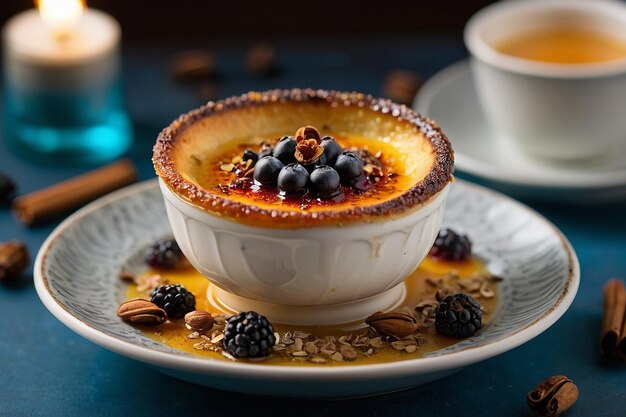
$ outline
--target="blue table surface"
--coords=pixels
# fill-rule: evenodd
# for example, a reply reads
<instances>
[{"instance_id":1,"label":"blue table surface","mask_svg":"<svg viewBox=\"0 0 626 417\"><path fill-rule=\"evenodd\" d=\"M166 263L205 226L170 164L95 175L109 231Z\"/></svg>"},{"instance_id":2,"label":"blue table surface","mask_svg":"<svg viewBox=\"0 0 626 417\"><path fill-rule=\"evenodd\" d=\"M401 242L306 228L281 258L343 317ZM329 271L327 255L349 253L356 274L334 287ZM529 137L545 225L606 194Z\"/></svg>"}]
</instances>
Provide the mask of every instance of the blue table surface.
<instances>
[{"instance_id":1,"label":"blue table surface","mask_svg":"<svg viewBox=\"0 0 626 417\"><path fill-rule=\"evenodd\" d=\"M609 277L626 275L626 206L622 203L578 206L527 202L557 225L571 241L581 261L582 279L578 295L569 311L552 328L528 343L504 354L467 368L451 377L400 393L366 399L333 401L289 401L240 395L200 387L165 376L148 366L107 351L76 335L53 317L38 300L29 271L17 284L0 286L0 416L147 415L228 415L411 416L530 416L525 401L525 394L544 377L565 373L579 385L580 399L567 416L626 416L626 366L605 366L598 358L598 343L602 309L602 286ZM280 73L270 78L251 77L243 70L242 61L248 44L241 42L212 41L198 44L129 44L124 47L124 71L128 108L134 124L135 141L128 155L138 166L141 180L152 178L151 149L157 133L177 115L202 104L194 88L178 84L167 75L167 63L173 52L197 46L210 47L216 52L220 74L220 96L279 87L309 87L360 91L380 95L382 81L389 69L402 68L414 70L426 77L467 55L460 38L394 38L329 39L276 41ZM46 166L18 158L7 150L4 140L0 140L0 168L18 180L21 194L56 183L84 171L86 167ZM33 257L55 223L29 229L17 223L7 209L0 210L0 241L15 239L26 242Z\"/></svg>"}]
</instances>

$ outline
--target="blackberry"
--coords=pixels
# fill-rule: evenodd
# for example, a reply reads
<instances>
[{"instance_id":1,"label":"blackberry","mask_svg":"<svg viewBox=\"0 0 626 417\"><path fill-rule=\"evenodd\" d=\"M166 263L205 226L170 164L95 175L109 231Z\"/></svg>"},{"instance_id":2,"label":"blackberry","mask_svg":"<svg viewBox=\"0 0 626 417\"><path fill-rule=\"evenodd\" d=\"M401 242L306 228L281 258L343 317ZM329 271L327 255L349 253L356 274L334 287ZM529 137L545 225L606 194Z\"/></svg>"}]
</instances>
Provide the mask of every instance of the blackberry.
<instances>
[{"instance_id":1,"label":"blackberry","mask_svg":"<svg viewBox=\"0 0 626 417\"><path fill-rule=\"evenodd\" d=\"M0 173L0 206L8 205L14 199L16 192L17 187L14 181L9 177L2 173Z\"/></svg>"},{"instance_id":2,"label":"blackberry","mask_svg":"<svg viewBox=\"0 0 626 417\"><path fill-rule=\"evenodd\" d=\"M471 256L471 242L467 236L458 234L450 229L442 229L439 233L429 254L433 257L449 261L461 261L468 260Z\"/></svg>"},{"instance_id":3,"label":"blackberry","mask_svg":"<svg viewBox=\"0 0 626 417\"><path fill-rule=\"evenodd\" d=\"M163 239L155 242L152 247L149 248L146 253L145 260L147 264L154 268L163 269L170 269L175 267L184 257L184 256L177 243L174 239Z\"/></svg>"},{"instance_id":4,"label":"blackberry","mask_svg":"<svg viewBox=\"0 0 626 417\"><path fill-rule=\"evenodd\" d=\"M224 349L234 356L239 358L267 356L271 352L272 346L276 343L273 327L265 317L253 311L248 312L242 312L228 319L224 334L223 345Z\"/></svg>"},{"instance_id":5,"label":"blackberry","mask_svg":"<svg viewBox=\"0 0 626 417\"><path fill-rule=\"evenodd\" d=\"M449 295L444 298L436 308L435 323L436 330L440 333L451 337L460 338L470 337L482 327L482 313L480 305L474 298L466 294L457 294L455 295Z\"/></svg>"},{"instance_id":6,"label":"blackberry","mask_svg":"<svg viewBox=\"0 0 626 417\"><path fill-rule=\"evenodd\" d=\"M178 318L182 317L187 313L195 310L195 296L182 286L178 284L174 285L166 284L168 285L161 285L152 291L150 301L165 310L169 318Z\"/></svg>"}]
</instances>

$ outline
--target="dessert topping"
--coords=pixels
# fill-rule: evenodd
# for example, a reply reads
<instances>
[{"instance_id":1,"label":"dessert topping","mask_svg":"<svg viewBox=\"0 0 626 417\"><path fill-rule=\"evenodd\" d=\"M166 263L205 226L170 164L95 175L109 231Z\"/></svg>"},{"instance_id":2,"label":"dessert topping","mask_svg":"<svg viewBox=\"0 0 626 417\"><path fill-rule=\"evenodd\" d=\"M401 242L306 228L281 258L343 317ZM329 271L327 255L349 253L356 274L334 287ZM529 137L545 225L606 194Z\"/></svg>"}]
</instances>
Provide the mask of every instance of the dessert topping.
<instances>
[{"instance_id":1,"label":"dessert topping","mask_svg":"<svg viewBox=\"0 0 626 417\"><path fill-rule=\"evenodd\" d=\"M480 305L474 298L466 294L447 295L439 304L436 309L435 316L435 327L438 332L451 337L460 338L465 338L471 336L479 330L482 326L482 313Z\"/></svg>"},{"instance_id":2,"label":"dessert topping","mask_svg":"<svg viewBox=\"0 0 626 417\"><path fill-rule=\"evenodd\" d=\"M302 141L296 146L296 150L294 155L297 162L303 165L311 165L315 164L320 161L320 158L324 152L324 148L320 145L313 139L309 139L311 140Z\"/></svg>"},{"instance_id":3,"label":"dessert topping","mask_svg":"<svg viewBox=\"0 0 626 417\"><path fill-rule=\"evenodd\" d=\"M14 242L0 243L0 282L5 281L9 281L17 278L27 266L29 262L29 255L26 247L22 242L12 241Z\"/></svg>"},{"instance_id":4,"label":"dessert topping","mask_svg":"<svg viewBox=\"0 0 626 417\"><path fill-rule=\"evenodd\" d=\"M458 234L451 229L442 229L439 233L430 252L430 256L447 261L463 261L468 260L471 256L471 242L467 236Z\"/></svg>"},{"instance_id":5,"label":"dessert topping","mask_svg":"<svg viewBox=\"0 0 626 417\"><path fill-rule=\"evenodd\" d=\"M254 171L253 177L255 181L259 182L260 184L269 186L276 184L279 174L284 165L280 160L275 157L271 156L265 156L258 161L255 166Z\"/></svg>"},{"instance_id":6,"label":"dessert topping","mask_svg":"<svg viewBox=\"0 0 626 417\"><path fill-rule=\"evenodd\" d=\"M211 314L205 311L201 310L196 310L186 314L184 318L185 322L185 326L190 330L193 330L199 332L204 332L208 331L212 329L214 324L214 320Z\"/></svg>"},{"instance_id":7,"label":"dessert topping","mask_svg":"<svg viewBox=\"0 0 626 417\"><path fill-rule=\"evenodd\" d=\"M341 185L339 173L331 167L327 166L319 166L311 174L310 179L312 191L321 198L331 198L338 194Z\"/></svg>"},{"instance_id":8,"label":"dessert topping","mask_svg":"<svg viewBox=\"0 0 626 417\"><path fill-rule=\"evenodd\" d=\"M309 180L309 173L301 164L292 163L283 168L278 175L277 185L280 190L285 193L301 193L306 191Z\"/></svg>"},{"instance_id":9,"label":"dessert topping","mask_svg":"<svg viewBox=\"0 0 626 417\"><path fill-rule=\"evenodd\" d=\"M171 269L177 266L184 257L182 252L179 247L178 243L173 239L164 239L156 241L147 251L145 258L146 263L154 268L163 269Z\"/></svg>"},{"instance_id":10,"label":"dessert topping","mask_svg":"<svg viewBox=\"0 0 626 417\"><path fill-rule=\"evenodd\" d=\"M535 389L528 393L527 398L527 403L532 410L542 415L551 417L561 415L571 407L578 400L579 391L576 385L568 378L562 375L557 375L549 378L540 383Z\"/></svg>"},{"instance_id":11,"label":"dessert topping","mask_svg":"<svg viewBox=\"0 0 626 417\"><path fill-rule=\"evenodd\" d=\"M384 336L397 339L401 339L417 331L419 328L416 318L408 314L397 312L384 313L379 311L373 314L366 319L365 322L380 334Z\"/></svg>"},{"instance_id":12,"label":"dessert topping","mask_svg":"<svg viewBox=\"0 0 626 417\"><path fill-rule=\"evenodd\" d=\"M305 126L301 127L296 131L295 138L296 141L299 145L302 141L315 140L316 144L320 145L322 140L320 134L318 130L314 127L309 125L310 126Z\"/></svg>"},{"instance_id":13,"label":"dessert topping","mask_svg":"<svg viewBox=\"0 0 626 417\"><path fill-rule=\"evenodd\" d=\"M324 147L321 146L321 136L318 130L312 126L304 126L297 129L295 136L296 146L294 155L297 162L303 165L312 165L317 163L324 152Z\"/></svg>"},{"instance_id":14,"label":"dessert topping","mask_svg":"<svg viewBox=\"0 0 626 417\"><path fill-rule=\"evenodd\" d=\"M367 149L351 148L345 152L332 136L321 137L320 133L314 126L303 126L297 130L294 136L284 136L276 141L275 146L263 141L258 152L248 148L229 160L218 161L218 166L221 172L233 173L227 183L217 185L221 192L229 194L231 190L236 192L250 190L261 195L275 188L277 197L287 204L297 203L297 199L285 197L301 195L300 208L306 209L316 201L321 203L325 200L343 201L346 196L359 195L368 190L386 176L391 178L396 175L385 167L381 161L382 153L371 154ZM259 185L265 186L264 192L260 192ZM341 188L342 183L346 189Z\"/></svg>"},{"instance_id":15,"label":"dessert topping","mask_svg":"<svg viewBox=\"0 0 626 417\"><path fill-rule=\"evenodd\" d=\"M243 153L242 158L243 161L248 161L248 160L252 161L251 165L255 164L258 160L259 159L259 155L255 152L250 149L246 149Z\"/></svg>"},{"instance_id":16,"label":"dessert topping","mask_svg":"<svg viewBox=\"0 0 626 417\"><path fill-rule=\"evenodd\" d=\"M324 154L326 158L326 164L331 166L335 165L337 158L343 151L340 145L335 141L333 137L325 136L322 140L320 145L324 148Z\"/></svg>"},{"instance_id":17,"label":"dessert topping","mask_svg":"<svg viewBox=\"0 0 626 417\"><path fill-rule=\"evenodd\" d=\"M166 311L153 303L147 300L139 298L124 301L119 307L117 311L117 315L124 320L134 324L149 325L157 325L163 323L167 318Z\"/></svg>"},{"instance_id":18,"label":"dessert topping","mask_svg":"<svg viewBox=\"0 0 626 417\"><path fill-rule=\"evenodd\" d=\"M290 164L296 162L296 158L295 155L297 144L294 138L290 136L283 136L278 142L272 151L272 155L281 161L284 165Z\"/></svg>"},{"instance_id":19,"label":"dessert topping","mask_svg":"<svg viewBox=\"0 0 626 417\"><path fill-rule=\"evenodd\" d=\"M233 356L239 358L254 358L266 356L270 354L276 341L273 328L269 321L263 316L253 311L248 312L242 312L228 319L224 333L223 346L226 351Z\"/></svg>"},{"instance_id":20,"label":"dessert topping","mask_svg":"<svg viewBox=\"0 0 626 417\"><path fill-rule=\"evenodd\" d=\"M178 318L182 317L187 313L193 311L195 308L195 296L181 285L179 284L174 285L169 284L165 285L162 285L153 290L151 294L151 302L164 309L170 318Z\"/></svg>"},{"instance_id":21,"label":"dessert topping","mask_svg":"<svg viewBox=\"0 0 626 417\"><path fill-rule=\"evenodd\" d=\"M339 174L343 182L348 183L352 183L358 179L363 172L364 167L362 161L354 154L350 152L344 152L338 156L334 168Z\"/></svg>"}]
</instances>

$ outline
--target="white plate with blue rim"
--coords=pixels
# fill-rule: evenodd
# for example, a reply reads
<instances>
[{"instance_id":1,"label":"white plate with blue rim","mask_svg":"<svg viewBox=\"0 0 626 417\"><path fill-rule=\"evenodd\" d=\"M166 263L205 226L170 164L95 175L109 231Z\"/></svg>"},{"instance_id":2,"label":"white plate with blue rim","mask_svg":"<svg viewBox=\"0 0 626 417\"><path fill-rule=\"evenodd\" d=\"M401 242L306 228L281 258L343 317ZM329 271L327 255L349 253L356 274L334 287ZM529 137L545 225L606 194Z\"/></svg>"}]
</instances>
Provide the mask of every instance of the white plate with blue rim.
<instances>
[{"instance_id":1,"label":"white plate with blue rim","mask_svg":"<svg viewBox=\"0 0 626 417\"><path fill-rule=\"evenodd\" d=\"M421 88L415 100L413 108L423 115L436 120L452 143L455 153L455 167L469 178L479 180L493 188L518 196L536 199L568 202L597 203L626 199L626 136L622 149L606 157L580 163L555 165L540 162L511 147L510 142L501 138L499 134L487 120L477 96L468 61L461 61L442 70L429 79Z\"/></svg>"},{"instance_id":2,"label":"white plate with blue rim","mask_svg":"<svg viewBox=\"0 0 626 417\"><path fill-rule=\"evenodd\" d=\"M413 359L381 364L324 367L298 367L224 361L189 354L148 338L139 330L121 321L116 314L117 307L125 298L125 285L117 278L120 271L141 267L142 260L136 254L155 240L171 233L157 181L148 181L125 188L102 198L73 214L55 229L42 246L36 260L34 273L36 289L43 303L60 321L85 338L118 354L146 363L171 376L217 389L272 396L323 398L363 396L407 389L448 375L468 365L482 361L512 349L532 339L553 325L571 305L579 284L579 264L573 248L555 226L526 206L493 191L461 181L454 183L447 205L444 225L471 236L475 254L485 260L489 271L505 279L500 285L500 301L492 321L475 335L446 348Z\"/></svg>"}]
</instances>

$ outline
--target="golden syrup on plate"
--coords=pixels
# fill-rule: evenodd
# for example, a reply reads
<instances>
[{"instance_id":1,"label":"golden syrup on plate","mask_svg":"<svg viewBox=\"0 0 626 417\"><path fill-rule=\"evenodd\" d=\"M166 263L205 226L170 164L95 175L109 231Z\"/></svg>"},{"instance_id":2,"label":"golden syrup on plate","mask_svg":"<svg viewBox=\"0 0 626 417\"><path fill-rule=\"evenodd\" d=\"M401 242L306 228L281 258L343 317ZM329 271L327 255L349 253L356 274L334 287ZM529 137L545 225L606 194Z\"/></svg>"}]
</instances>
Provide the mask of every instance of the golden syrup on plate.
<instances>
[{"instance_id":1,"label":"golden syrup on plate","mask_svg":"<svg viewBox=\"0 0 626 417\"><path fill-rule=\"evenodd\" d=\"M355 366L366 364L385 363L418 358L427 353L447 347L460 341L438 334L433 326L420 329L419 336L419 345L416 351L411 353L397 350L386 342L369 356L359 354L355 361L337 361L329 360L321 365L299 358L294 358L287 355L272 355L264 360L253 363L273 365L302 366ZM429 282L446 276L451 272L457 273L459 282L471 283L473 276L487 274L484 264L478 259L462 262L448 262L427 258L418 269L405 280L407 295L399 309L405 308L412 309L425 300L434 300L436 288ZM230 360L219 352L193 348L199 339L189 339L191 331L186 328L182 318L154 327L142 327L141 329L147 337L176 349L200 356L218 360ZM196 309L208 311L215 315L232 312L222 310L207 299L208 280L193 268L187 267L167 271L151 270L146 274L161 274L171 284L181 284L196 296ZM301 331L318 337L333 336L338 338L344 335L367 332L366 326L354 331L354 324L343 326L289 326L274 324L275 331L279 333ZM498 304L498 286L492 283L489 287L496 293L494 297L477 299L485 311L483 315L483 327L489 324ZM126 294L128 298L149 298L149 292L138 292L136 284L130 284ZM244 358L237 361L248 362Z\"/></svg>"}]
</instances>

